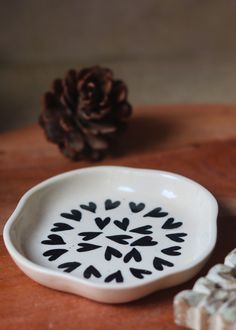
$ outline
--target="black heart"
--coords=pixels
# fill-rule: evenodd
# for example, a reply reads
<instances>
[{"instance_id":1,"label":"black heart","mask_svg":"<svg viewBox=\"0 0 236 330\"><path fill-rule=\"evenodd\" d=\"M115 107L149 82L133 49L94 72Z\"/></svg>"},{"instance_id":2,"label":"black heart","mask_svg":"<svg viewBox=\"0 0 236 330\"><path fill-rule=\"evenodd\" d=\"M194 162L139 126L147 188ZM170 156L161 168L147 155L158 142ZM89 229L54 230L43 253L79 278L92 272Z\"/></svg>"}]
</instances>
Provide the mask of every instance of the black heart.
<instances>
[{"instance_id":1,"label":"black heart","mask_svg":"<svg viewBox=\"0 0 236 330\"><path fill-rule=\"evenodd\" d=\"M54 223L55 228L52 228L51 230L52 232L63 231L74 229L75 228L67 224L63 223Z\"/></svg>"},{"instance_id":2,"label":"black heart","mask_svg":"<svg viewBox=\"0 0 236 330\"><path fill-rule=\"evenodd\" d=\"M180 237L184 237L188 235L185 233L174 233L172 234L167 234L166 236L170 239L176 242L185 242L183 241L185 240Z\"/></svg>"},{"instance_id":3,"label":"black heart","mask_svg":"<svg viewBox=\"0 0 236 330\"><path fill-rule=\"evenodd\" d=\"M77 235L82 236L84 236L83 241L88 241L100 235L101 234L103 233L101 232L82 232Z\"/></svg>"},{"instance_id":4,"label":"black heart","mask_svg":"<svg viewBox=\"0 0 236 330\"><path fill-rule=\"evenodd\" d=\"M153 241L151 236L145 236L143 237L142 237L132 243L131 246L153 246L159 244L155 241Z\"/></svg>"},{"instance_id":5,"label":"black heart","mask_svg":"<svg viewBox=\"0 0 236 330\"><path fill-rule=\"evenodd\" d=\"M45 240L41 241L42 244L51 245L62 245L67 244L64 241L61 236L54 234L52 234L48 236L49 240Z\"/></svg>"},{"instance_id":6,"label":"black heart","mask_svg":"<svg viewBox=\"0 0 236 330\"><path fill-rule=\"evenodd\" d=\"M126 245L129 244L126 240L129 239L133 238L132 237L128 235L114 235L112 236L106 236L107 238L120 244Z\"/></svg>"},{"instance_id":7,"label":"black heart","mask_svg":"<svg viewBox=\"0 0 236 330\"><path fill-rule=\"evenodd\" d=\"M88 266L84 272L84 277L87 279L89 279L92 275L97 278L100 278L101 276L100 272L93 266L91 264L89 267Z\"/></svg>"},{"instance_id":8,"label":"black heart","mask_svg":"<svg viewBox=\"0 0 236 330\"><path fill-rule=\"evenodd\" d=\"M109 246L107 246L105 253L105 259L107 260L111 260L112 256L114 256L118 258L121 258L122 256L121 252L116 249Z\"/></svg>"},{"instance_id":9,"label":"black heart","mask_svg":"<svg viewBox=\"0 0 236 330\"><path fill-rule=\"evenodd\" d=\"M122 274L120 270L119 270L116 272L111 274L105 278L105 282L107 283L112 281L115 280L116 280L116 282L120 283L124 281Z\"/></svg>"},{"instance_id":10,"label":"black heart","mask_svg":"<svg viewBox=\"0 0 236 330\"><path fill-rule=\"evenodd\" d=\"M181 249L181 247L179 246L174 246L161 250L161 252L167 255L173 256L182 255L180 254L182 253L177 251Z\"/></svg>"},{"instance_id":11,"label":"black heart","mask_svg":"<svg viewBox=\"0 0 236 330\"><path fill-rule=\"evenodd\" d=\"M97 212L96 211L96 207L97 208L96 204L92 202L88 202L90 203L88 205L82 204L79 206L83 209L89 211L93 213Z\"/></svg>"},{"instance_id":12,"label":"black heart","mask_svg":"<svg viewBox=\"0 0 236 330\"><path fill-rule=\"evenodd\" d=\"M163 224L162 229L174 229L179 227L184 223L180 222L174 222L174 218L170 218Z\"/></svg>"},{"instance_id":13,"label":"black heart","mask_svg":"<svg viewBox=\"0 0 236 330\"><path fill-rule=\"evenodd\" d=\"M51 249L53 250L49 250L43 253L43 256L50 256L48 260L51 261L53 261L60 257L60 256L68 251L69 250L63 249Z\"/></svg>"},{"instance_id":14,"label":"black heart","mask_svg":"<svg viewBox=\"0 0 236 330\"><path fill-rule=\"evenodd\" d=\"M110 210L118 207L121 203L122 202L118 201L112 202L111 199L107 199L105 202L105 210Z\"/></svg>"},{"instance_id":15,"label":"black heart","mask_svg":"<svg viewBox=\"0 0 236 330\"><path fill-rule=\"evenodd\" d=\"M79 210L73 209L72 211L71 209L71 213L61 213L61 216L65 218L77 221L80 221L82 216L81 212Z\"/></svg>"},{"instance_id":16,"label":"black heart","mask_svg":"<svg viewBox=\"0 0 236 330\"><path fill-rule=\"evenodd\" d=\"M152 227L151 225L148 225L140 227L130 230L130 232L133 232L141 234L152 234L153 232L147 229L151 229Z\"/></svg>"},{"instance_id":17,"label":"black heart","mask_svg":"<svg viewBox=\"0 0 236 330\"><path fill-rule=\"evenodd\" d=\"M159 271L161 271L165 268L162 266L173 267L174 265L174 264L168 261L161 258L155 257L153 261L154 268Z\"/></svg>"},{"instance_id":18,"label":"black heart","mask_svg":"<svg viewBox=\"0 0 236 330\"><path fill-rule=\"evenodd\" d=\"M100 248L101 246L93 244L85 243L80 243L77 245L82 247L76 250L79 252L85 252Z\"/></svg>"},{"instance_id":19,"label":"black heart","mask_svg":"<svg viewBox=\"0 0 236 330\"><path fill-rule=\"evenodd\" d=\"M68 263L64 263L58 266L59 269L64 269L64 272L70 273L71 272L81 265L81 263L75 262L66 262Z\"/></svg>"},{"instance_id":20,"label":"black heart","mask_svg":"<svg viewBox=\"0 0 236 330\"><path fill-rule=\"evenodd\" d=\"M100 229L102 230L103 229L109 224L111 220L110 217L106 217L103 221L100 217L96 217L98 218L95 218L95 221L97 225L99 228Z\"/></svg>"},{"instance_id":21,"label":"black heart","mask_svg":"<svg viewBox=\"0 0 236 330\"><path fill-rule=\"evenodd\" d=\"M114 222L115 225L121 229L125 231L127 230L129 223L129 219L127 218L123 218L123 219L122 221L116 220Z\"/></svg>"},{"instance_id":22,"label":"black heart","mask_svg":"<svg viewBox=\"0 0 236 330\"><path fill-rule=\"evenodd\" d=\"M148 275L152 274L152 272L147 270L142 269L130 268L130 270L133 276L140 279L144 278L143 274L144 275Z\"/></svg>"},{"instance_id":23,"label":"black heart","mask_svg":"<svg viewBox=\"0 0 236 330\"><path fill-rule=\"evenodd\" d=\"M148 213L143 216L146 217L155 217L159 218L160 217L164 217L168 215L168 213L167 212L163 212L161 211L161 207L159 207L154 209Z\"/></svg>"},{"instance_id":24,"label":"black heart","mask_svg":"<svg viewBox=\"0 0 236 330\"><path fill-rule=\"evenodd\" d=\"M128 252L124 258L124 262L127 263L128 263L133 257L136 262L140 262L142 259L141 255L137 249L133 248L130 252Z\"/></svg>"},{"instance_id":25,"label":"black heart","mask_svg":"<svg viewBox=\"0 0 236 330\"><path fill-rule=\"evenodd\" d=\"M135 204L137 203L131 202L130 201L129 206L130 208L133 213L137 213L141 211L145 208L145 204L143 203Z\"/></svg>"}]
</instances>

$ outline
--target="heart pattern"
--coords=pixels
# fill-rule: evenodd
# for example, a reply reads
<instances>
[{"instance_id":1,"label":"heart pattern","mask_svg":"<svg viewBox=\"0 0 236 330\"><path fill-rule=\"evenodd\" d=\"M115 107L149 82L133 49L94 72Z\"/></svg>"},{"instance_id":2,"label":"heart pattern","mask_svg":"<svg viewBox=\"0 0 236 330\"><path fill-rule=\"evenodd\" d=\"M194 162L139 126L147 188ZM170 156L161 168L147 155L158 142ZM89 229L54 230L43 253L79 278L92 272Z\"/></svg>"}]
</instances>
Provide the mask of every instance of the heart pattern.
<instances>
[{"instance_id":1,"label":"heart pattern","mask_svg":"<svg viewBox=\"0 0 236 330\"><path fill-rule=\"evenodd\" d=\"M156 208L144 215L144 217L152 217L159 218L164 217L168 215L168 213L166 212L160 211L162 210L161 207L158 207Z\"/></svg>"},{"instance_id":2,"label":"heart pattern","mask_svg":"<svg viewBox=\"0 0 236 330\"><path fill-rule=\"evenodd\" d=\"M184 239L181 237L184 237L188 235L185 233L174 233L172 234L167 234L166 236L173 241L181 243L182 242L184 242Z\"/></svg>"},{"instance_id":3,"label":"heart pattern","mask_svg":"<svg viewBox=\"0 0 236 330\"><path fill-rule=\"evenodd\" d=\"M161 252L167 255L172 256L176 256L181 254L182 253L178 251L182 248L179 246L171 246L173 247L166 248L161 250Z\"/></svg>"},{"instance_id":4,"label":"heart pattern","mask_svg":"<svg viewBox=\"0 0 236 330\"><path fill-rule=\"evenodd\" d=\"M107 247L105 253L105 259L109 261L110 259L111 261L112 256L117 257L115 258L120 258L122 257L122 253L116 249L112 247L108 246Z\"/></svg>"},{"instance_id":5,"label":"heart pattern","mask_svg":"<svg viewBox=\"0 0 236 330\"><path fill-rule=\"evenodd\" d=\"M122 221L116 220L114 222L115 225L119 228L125 231L126 231L129 225L129 219L127 218L123 218L123 219Z\"/></svg>"},{"instance_id":6,"label":"heart pattern","mask_svg":"<svg viewBox=\"0 0 236 330\"><path fill-rule=\"evenodd\" d=\"M105 210L111 210L116 208L122 203L119 201L112 202L111 199L107 199L105 202Z\"/></svg>"},{"instance_id":7,"label":"heart pattern","mask_svg":"<svg viewBox=\"0 0 236 330\"><path fill-rule=\"evenodd\" d=\"M80 205L81 209L86 210L93 213L96 213L96 209L97 207L95 203L91 202L90 201L88 205L82 204Z\"/></svg>"},{"instance_id":8,"label":"heart pattern","mask_svg":"<svg viewBox=\"0 0 236 330\"><path fill-rule=\"evenodd\" d=\"M145 236L143 237L142 237L138 239L131 244L131 246L153 246L158 244L155 240L154 242L151 236Z\"/></svg>"},{"instance_id":9,"label":"heart pattern","mask_svg":"<svg viewBox=\"0 0 236 330\"><path fill-rule=\"evenodd\" d=\"M82 236L83 236L83 241L88 241L93 239L102 234L102 232L82 232L77 235Z\"/></svg>"},{"instance_id":10,"label":"heart pattern","mask_svg":"<svg viewBox=\"0 0 236 330\"><path fill-rule=\"evenodd\" d=\"M89 268L88 266L84 272L84 276L87 280L88 279L92 276L97 277L95 278L99 278L101 277L101 273L92 265L89 266Z\"/></svg>"},{"instance_id":11,"label":"heart pattern","mask_svg":"<svg viewBox=\"0 0 236 330\"><path fill-rule=\"evenodd\" d=\"M155 257L153 261L153 265L155 269L159 271L163 271L164 270L164 266L171 267L175 266L174 265L173 263L158 257Z\"/></svg>"},{"instance_id":12,"label":"heart pattern","mask_svg":"<svg viewBox=\"0 0 236 330\"><path fill-rule=\"evenodd\" d=\"M52 234L47 237L50 239L41 241L42 244L51 245L62 245L66 244L62 238L61 236L54 234Z\"/></svg>"},{"instance_id":13,"label":"heart pattern","mask_svg":"<svg viewBox=\"0 0 236 330\"><path fill-rule=\"evenodd\" d=\"M52 249L50 250L49 250L43 253L43 256L48 257L49 257L48 259L49 261L53 261L57 259L62 255L67 252L69 251L65 249Z\"/></svg>"},{"instance_id":14,"label":"heart pattern","mask_svg":"<svg viewBox=\"0 0 236 330\"><path fill-rule=\"evenodd\" d=\"M70 230L74 229L75 228L65 223L54 223L54 225L55 227L50 230L53 232L63 231Z\"/></svg>"},{"instance_id":15,"label":"heart pattern","mask_svg":"<svg viewBox=\"0 0 236 330\"><path fill-rule=\"evenodd\" d=\"M115 280L118 283L122 283L124 280L122 274L120 270L119 270L116 272L111 274L105 278L105 282L108 283Z\"/></svg>"},{"instance_id":16,"label":"heart pattern","mask_svg":"<svg viewBox=\"0 0 236 330\"><path fill-rule=\"evenodd\" d=\"M77 268L82 264L78 262L67 262L62 264L61 263L58 267L59 269L63 269L63 271L69 273L76 269Z\"/></svg>"},{"instance_id":17,"label":"heart pattern","mask_svg":"<svg viewBox=\"0 0 236 330\"><path fill-rule=\"evenodd\" d=\"M147 234L151 234L154 233L150 230L148 230L152 228L152 226L148 225L145 226L143 226L130 230L130 232L132 232L146 235Z\"/></svg>"},{"instance_id":18,"label":"heart pattern","mask_svg":"<svg viewBox=\"0 0 236 330\"><path fill-rule=\"evenodd\" d=\"M126 254L124 258L124 262L127 263L133 258L136 262L140 262L142 259L140 252L135 248L134 247L131 251Z\"/></svg>"},{"instance_id":19,"label":"heart pattern","mask_svg":"<svg viewBox=\"0 0 236 330\"><path fill-rule=\"evenodd\" d=\"M40 241L42 245L53 245L55 248L42 252L44 257L50 262L57 260L67 261L56 265L57 269L66 273L70 273L74 271L78 268L77 274L81 274L86 280L91 278L108 283L123 283L127 274L138 280L142 280L155 272L163 271L174 266L174 259L181 255L184 244L178 245L161 246L164 241L158 239L161 230L163 236L173 242L179 243L183 243L187 237L187 233L183 232L177 232L176 229L183 226L183 222L177 221L159 206L150 210L152 211L141 212L146 209L145 203L131 201L126 204L125 210L128 211L129 218L124 215L121 219L114 219L114 213L108 213L124 204L120 201L112 198L104 200L104 204L100 205L91 201L80 205L80 210L75 208L60 214L65 220L64 222L55 222L49 231L57 234L50 234ZM69 260L69 252L71 249L78 254L78 259ZM151 254L152 261L146 270L147 260L145 253ZM76 236L79 238L75 245L70 239ZM104 216L104 211L111 216L101 217L98 211ZM100 252L106 264L101 263L101 257L98 256ZM123 266L130 267L123 272ZM73 226L65 221L73 221ZM154 222L151 218L156 218L159 220ZM64 244L68 249L60 248ZM158 250L151 248L158 245ZM82 228L88 229L88 231L81 231ZM66 254L67 259L60 257ZM95 217L88 213L97 214ZM85 220L89 226L85 227ZM98 250L97 255L92 252ZM115 270L118 264L120 269ZM146 218L150 218L148 224ZM119 208L119 214L124 214L122 213ZM161 257L156 255L161 253ZM86 255L85 259L81 256ZM136 264L141 267L135 267Z\"/></svg>"},{"instance_id":20,"label":"heart pattern","mask_svg":"<svg viewBox=\"0 0 236 330\"><path fill-rule=\"evenodd\" d=\"M130 244L126 241L132 238L132 236L126 235L114 235L112 236L105 236L109 239L117 243L125 245Z\"/></svg>"},{"instance_id":21,"label":"heart pattern","mask_svg":"<svg viewBox=\"0 0 236 330\"><path fill-rule=\"evenodd\" d=\"M82 216L81 212L78 210L75 209L71 210L71 213L61 213L61 216L67 219L75 220L76 221L80 221Z\"/></svg>"},{"instance_id":22,"label":"heart pattern","mask_svg":"<svg viewBox=\"0 0 236 330\"><path fill-rule=\"evenodd\" d=\"M110 217L106 217L103 221L100 217L97 217L96 219L95 217L95 221L100 230L102 230L110 223L111 219Z\"/></svg>"},{"instance_id":23,"label":"heart pattern","mask_svg":"<svg viewBox=\"0 0 236 330\"><path fill-rule=\"evenodd\" d=\"M133 275L135 277L139 279L145 278L144 277L144 275L148 275L152 274L152 272L147 270L143 269L130 268L130 271Z\"/></svg>"},{"instance_id":24,"label":"heart pattern","mask_svg":"<svg viewBox=\"0 0 236 330\"><path fill-rule=\"evenodd\" d=\"M100 248L101 246L93 244L87 243L80 243L77 245L82 247L76 250L79 252L86 252Z\"/></svg>"},{"instance_id":25,"label":"heart pattern","mask_svg":"<svg viewBox=\"0 0 236 330\"><path fill-rule=\"evenodd\" d=\"M130 202L129 205L130 208L133 213L137 213L142 211L145 207L145 204L143 203L139 203L137 204L133 202Z\"/></svg>"},{"instance_id":26,"label":"heart pattern","mask_svg":"<svg viewBox=\"0 0 236 330\"><path fill-rule=\"evenodd\" d=\"M183 225L183 223L181 222L176 222L175 223L174 218L170 218L163 224L162 229L174 229L179 227Z\"/></svg>"}]
</instances>

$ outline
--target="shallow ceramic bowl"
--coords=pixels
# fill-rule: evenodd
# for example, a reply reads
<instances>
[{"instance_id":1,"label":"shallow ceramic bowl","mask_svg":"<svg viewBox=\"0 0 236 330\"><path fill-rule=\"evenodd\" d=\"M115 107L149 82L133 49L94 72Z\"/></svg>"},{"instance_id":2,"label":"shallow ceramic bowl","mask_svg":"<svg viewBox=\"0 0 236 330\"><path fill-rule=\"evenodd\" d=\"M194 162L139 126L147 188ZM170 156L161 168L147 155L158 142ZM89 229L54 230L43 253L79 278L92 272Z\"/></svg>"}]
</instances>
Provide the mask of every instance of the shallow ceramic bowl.
<instances>
[{"instance_id":1,"label":"shallow ceramic bowl","mask_svg":"<svg viewBox=\"0 0 236 330\"><path fill-rule=\"evenodd\" d=\"M187 280L199 271L214 247L216 240L216 221L218 209L216 200L205 188L191 180L179 175L161 171L107 166L109 167L92 167L61 174L43 182L30 190L24 195L4 228L4 239L7 249L18 266L32 279L48 287L81 295L101 302L118 303L135 300L157 290L178 284Z\"/></svg>"}]
</instances>

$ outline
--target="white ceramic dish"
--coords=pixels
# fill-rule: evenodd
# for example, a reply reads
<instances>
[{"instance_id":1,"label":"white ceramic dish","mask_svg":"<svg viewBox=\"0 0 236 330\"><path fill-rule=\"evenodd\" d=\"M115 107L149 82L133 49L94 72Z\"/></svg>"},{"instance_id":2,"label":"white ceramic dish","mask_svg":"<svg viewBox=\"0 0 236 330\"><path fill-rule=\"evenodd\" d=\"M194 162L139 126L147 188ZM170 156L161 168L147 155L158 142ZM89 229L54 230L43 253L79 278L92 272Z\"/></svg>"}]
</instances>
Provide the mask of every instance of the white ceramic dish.
<instances>
[{"instance_id":1,"label":"white ceramic dish","mask_svg":"<svg viewBox=\"0 0 236 330\"><path fill-rule=\"evenodd\" d=\"M81 169L59 175L45 181L28 191L22 198L4 228L4 242L11 256L19 267L32 279L48 287L81 295L101 302L118 303L135 300L157 290L178 284L187 280L198 272L213 249L216 241L216 221L218 209L217 202L210 192L195 182L180 175L161 171L108 166Z\"/></svg>"}]
</instances>

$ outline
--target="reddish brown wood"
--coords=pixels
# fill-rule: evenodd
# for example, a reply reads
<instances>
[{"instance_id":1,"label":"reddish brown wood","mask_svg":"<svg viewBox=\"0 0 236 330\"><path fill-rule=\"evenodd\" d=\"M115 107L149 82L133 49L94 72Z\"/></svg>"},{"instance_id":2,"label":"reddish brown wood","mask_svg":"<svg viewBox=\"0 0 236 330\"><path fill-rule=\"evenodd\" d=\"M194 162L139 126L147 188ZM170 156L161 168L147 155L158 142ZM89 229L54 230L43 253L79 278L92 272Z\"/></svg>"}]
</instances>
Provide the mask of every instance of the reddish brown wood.
<instances>
[{"instance_id":1,"label":"reddish brown wood","mask_svg":"<svg viewBox=\"0 0 236 330\"><path fill-rule=\"evenodd\" d=\"M115 155L111 156L105 160L97 163L85 162L74 163L60 155L55 146L46 142L41 130L35 126L0 135L0 220L1 232L5 222L14 209L18 200L25 191L39 182L53 175L69 170L87 166L108 164L161 169L172 171L185 175L197 181L207 187L217 198L220 204L220 214L218 222L219 232L216 249L201 274L205 274L211 265L223 261L224 256L236 246L235 234L236 230L236 106L184 106L145 107L136 109L135 114L130 123L130 128L120 141L120 147L116 149ZM80 297L55 291L44 287L27 278L14 264L7 252L0 235L0 328L5 330L50 329L84 329L88 330L104 329L157 330L182 329L174 325L172 307L172 301L175 294L185 288L191 288L195 279L180 286L159 292L135 302L121 305L108 305L96 303Z\"/></svg>"}]
</instances>

